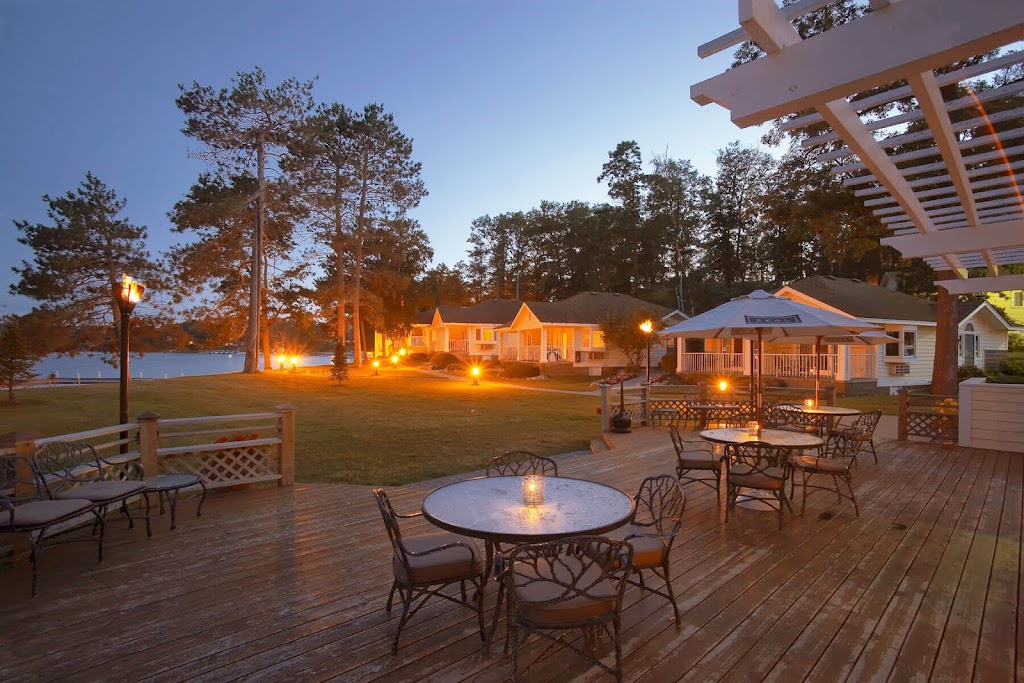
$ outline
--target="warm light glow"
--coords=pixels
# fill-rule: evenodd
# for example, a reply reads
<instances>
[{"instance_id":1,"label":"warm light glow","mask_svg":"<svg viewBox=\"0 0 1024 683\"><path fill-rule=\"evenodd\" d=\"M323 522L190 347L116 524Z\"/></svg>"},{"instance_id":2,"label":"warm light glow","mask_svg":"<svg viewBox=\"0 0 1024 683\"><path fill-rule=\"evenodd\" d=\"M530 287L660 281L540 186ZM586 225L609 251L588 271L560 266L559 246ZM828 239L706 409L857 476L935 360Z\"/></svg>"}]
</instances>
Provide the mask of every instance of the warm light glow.
<instances>
[{"instance_id":1,"label":"warm light glow","mask_svg":"<svg viewBox=\"0 0 1024 683\"><path fill-rule=\"evenodd\" d=\"M653 325L652 321L648 319L640 324L640 328L644 333L649 334L653 331Z\"/></svg>"},{"instance_id":2,"label":"warm light glow","mask_svg":"<svg viewBox=\"0 0 1024 683\"><path fill-rule=\"evenodd\" d=\"M391 362L395 365L397 365L399 361L399 356L396 354L391 357Z\"/></svg>"},{"instance_id":3,"label":"warm light glow","mask_svg":"<svg viewBox=\"0 0 1024 683\"><path fill-rule=\"evenodd\" d=\"M761 426L759 422L755 421L750 421L747 426L747 430L749 435L756 436L760 435L761 430Z\"/></svg>"},{"instance_id":4,"label":"warm light glow","mask_svg":"<svg viewBox=\"0 0 1024 683\"><path fill-rule=\"evenodd\" d=\"M806 408L812 408L814 404L813 399L808 398L807 400L806 398L804 404Z\"/></svg>"},{"instance_id":5,"label":"warm light glow","mask_svg":"<svg viewBox=\"0 0 1024 683\"><path fill-rule=\"evenodd\" d=\"M723 380L718 383L718 386L719 390L723 392L727 390L728 386L727 382Z\"/></svg>"},{"instance_id":6,"label":"warm light glow","mask_svg":"<svg viewBox=\"0 0 1024 683\"><path fill-rule=\"evenodd\" d=\"M291 364L293 367L298 365L299 358L295 356L294 356L292 357L291 358Z\"/></svg>"},{"instance_id":7,"label":"warm light glow","mask_svg":"<svg viewBox=\"0 0 1024 683\"><path fill-rule=\"evenodd\" d=\"M399 355L403 357L407 354L406 350L403 348L398 351Z\"/></svg>"},{"instance_id":8,"label":"warm light glow","mask_svg":"<svg viewBox=\"0 0 1024 683\"><path fill-rule=\"evenodd\" d=\"M278 360L279 366L283 368L286 364L287 358L283 353L278 356Z\"/></svg>"},{"instance_id":9,"label":"warm light glow","mask_svg":"<svg viewBox=\"0 0 1024 683\"><path fill-rule=\"evenodd\" d=\"M535 474L523 476L522 483L522 494L524 504L529 505L540 504L544 502L544 479L543 475Z\"/></svg>"},{"instance_id":10,"label":"warm light glow","mask_svg":"<svg viewBox=\"0 0 1024 683\"><path fill-rule=\"evenodd\" d=\"M476 366L472 367L471 372L474 377L478 377L480 373L480 368Z\"/></svg>"},{"instance_id":11,"label":"warm light glow","mask_svg":"<svg viewBox=\"0 0 1024 683\"><path fill-rule=\"evenodd\" d=\"M136 304L140 301L145 290L146 286L136 281L127 274L122 274L122 278L121 285L119 290L115 289L115 293L119 299L118 304L125 312L130 314Z\"/></svg>"},{"instance_id":12,"label":"warm light glow","mask_svg":"<svg viewBox=\"0 0 1024 683\"><path fill-rule=\"evenodd\" d=\"M379 360L375 359L373 362L373 366L374 368L378 368L380 363Z\"/></svg>"}]
</instances>

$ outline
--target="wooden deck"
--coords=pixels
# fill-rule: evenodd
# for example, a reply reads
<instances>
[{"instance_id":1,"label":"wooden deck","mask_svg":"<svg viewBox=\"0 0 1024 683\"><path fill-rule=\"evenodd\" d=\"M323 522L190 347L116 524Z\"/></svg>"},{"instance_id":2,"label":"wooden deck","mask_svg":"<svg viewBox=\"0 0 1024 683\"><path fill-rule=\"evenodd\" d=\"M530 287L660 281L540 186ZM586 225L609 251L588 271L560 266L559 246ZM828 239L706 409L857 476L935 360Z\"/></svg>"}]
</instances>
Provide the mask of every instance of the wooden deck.
<instances>
[{"instance_id":1,"label":"wooden deck","mask_svg":"<svg viewBox=\"0 0 1024 683\"><path fill-rule=\"evenodd\" d=\"M862 457L854 479L862 515L825 492L811 495L805 516L786 516L784 531L777 532L775 514L741 510L728 526L710 488L689 485L684 532L674 548L672 571L684 622L677 628L663 599L630 590L624 613L624 667L627 680L872 680L1010 681L1024 679L1024 612L1020 612L1023 457L1019 455L928 444L881 441L879 466ZM111 523L105 563L97 564L92 544L53 545L42 557L40 597L31 599L27 561L0 575L0 681L187 680L499 681L508 679L510 664L499 643L481 648L472 611L439 601L421 611L404 631L398 657L388 650L397 618L383 609L391 579L390 547L367 486L300 485L210 496L200 519L194 516L195 500L181 502L177 531L169 531L168 519L154 516L153 539L117 520ZM672 471L673 461L666 431L641 429L610 452L562 459L560 472L634 490L643 476ZM535 662L525 681L611 680L564 648L543 654L544 645L530 641L524 659ZM429 484L390 489L398 510L416 509ZM493 586L486 605L493 610Z\"/></svg>"}]
</instances>

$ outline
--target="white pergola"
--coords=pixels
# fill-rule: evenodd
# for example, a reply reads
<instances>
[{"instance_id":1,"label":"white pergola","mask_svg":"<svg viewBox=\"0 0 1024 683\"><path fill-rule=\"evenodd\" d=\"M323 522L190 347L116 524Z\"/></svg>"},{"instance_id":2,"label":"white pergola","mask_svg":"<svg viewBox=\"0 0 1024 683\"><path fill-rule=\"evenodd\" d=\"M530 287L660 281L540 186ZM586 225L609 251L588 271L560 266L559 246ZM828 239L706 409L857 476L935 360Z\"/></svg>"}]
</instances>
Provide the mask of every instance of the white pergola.
<instances>
[{"instance_id":1,"label":"white pergola","mask_svg":"<svg viewBox=\"0 0 1024 683\"><path fill-rule=\"evenodd\" d=\"M817 158L834 164L834 173L853 174L846 181L891 231L881 242L897 249L905 258L921 258L935 270L948 273L935 283L955 295L1024 288L1024 275L1000 274L1000 266L1024 264L1024 127L1006 123L1024 121L1024 79L974 93L972 81L1024 62L1024 50L1017 43L1024 40L1024 0L870 0L871 13L803 41L790 21L830 4L827 0L799 0L781 8L772 0L738 0L740 28L698 47L702 58L752 39L766 55L691 86L691 97L700 104L716 103L730 110L732 121L742 128L808 110L815 111L785 122L784 131L825 124L831 129L803 140L804 148L832 143ZM914 109L880 117L864 114L867 109L913 96ZM937 75L952 63L998 49L998 56L980 64ZM961 82L970 95L945 102L939 88ZM922 121L928 129L906 133L906 124ZM949 112L967 111L966 120L952 121ZM867 97L861 94L882 86L889 89ZM982 269L986 275L969 277L968 269Z\"/></svg>"}]
</instances>

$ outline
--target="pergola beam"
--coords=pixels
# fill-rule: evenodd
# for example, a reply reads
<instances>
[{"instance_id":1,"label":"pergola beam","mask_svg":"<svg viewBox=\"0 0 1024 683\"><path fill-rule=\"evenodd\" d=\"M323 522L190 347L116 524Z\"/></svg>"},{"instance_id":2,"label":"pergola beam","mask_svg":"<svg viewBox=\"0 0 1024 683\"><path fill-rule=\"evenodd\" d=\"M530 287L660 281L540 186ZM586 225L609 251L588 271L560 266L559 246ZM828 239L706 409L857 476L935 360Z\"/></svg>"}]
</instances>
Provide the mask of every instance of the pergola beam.
<instances>
[{"instance_id":1,"label":"pergola beam","mask_svg":"<svg viewBox=\"0 0 1024 683\"><path fill-rule=\"evenodd\" d=\"M1024 39L1024 3L1019 0L973 0L967 12L962 0L902 0L888 6L884 11L871 13L845 25L836 27L823 34L795 44L691 86L691 98L702 105L717 102L730 110L732 119L740 128L755 125L799 111L842 99L850 95L899 80L912 73L921 73ZM741 5L752 4L750 0L742 0Z\"/></svg>"},{"instance_id":2,"label":"pergola beam","mask_svg":"<svg viewBox=\"0 0 1024 683\"><path fill-rule=\"evenodd\" d=\"M934 284L945 289L951 294L955 295L978 294L1010 290L1024 289L1024 275L1002 275L995 277L984 277L954 280L937 280Z\"/></svg>"},{"instance_id":3,"label":"pergola beam","mask_svg":"<svg viewBox=\"0 0 1024 683\"><path fill-rule=\"evenodd\" d=\"M961 228L954 228L932 232L882 238L881 243L896 249L907 259L943 256L947 254L966 253L1018 247L1024 243L1024 217L984 225L983 229Z\"/></svg>"}]
</instances>

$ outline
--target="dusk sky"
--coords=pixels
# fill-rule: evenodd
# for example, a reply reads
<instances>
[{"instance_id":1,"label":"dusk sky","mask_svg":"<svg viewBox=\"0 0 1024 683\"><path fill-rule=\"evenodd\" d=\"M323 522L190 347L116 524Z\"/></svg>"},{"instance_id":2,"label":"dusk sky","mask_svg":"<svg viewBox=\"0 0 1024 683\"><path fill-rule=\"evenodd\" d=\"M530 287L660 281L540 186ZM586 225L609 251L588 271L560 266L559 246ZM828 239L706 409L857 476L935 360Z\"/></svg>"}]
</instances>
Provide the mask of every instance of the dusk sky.
<instances>
[{"instance_id":1,"label":"dusk sky","mask_svg":"<svg viewBox=\"0 0 1024 683\"><path fill-rule=\"evenodd\" d=\"M339 102L356 109L377 101L393 114L400 129L412 138L429 195L413 213L429 237L438 263L452 264L465 257L471 220L482 215L534 208L543 200L607 201L606 188L595 181L609 152L622 140L637 140L647 162L654 153L691 160L700 172L713 173L716 151L735 139L753 146L761 132L736 128L720 106L700 107L689 99L689 86L728 68L732 50L700 61L696 46L737 27L736 2L563 0L526 1L446 0L171 2L0 0L0 117L5 135L0 164L0 314L27 312L32 303L7 294L13 267L32 253L17 243L13 220L46 221L43 194L59 195L77 187L90 170L127 201L126 218L149 229L148 249L155 255L183 237L171 234L166 214L206 167L187 153L197 144L180 133L185 118L175 105L179 83L226 87L234 73L262 66L272 86L289 77L317 80L313 95L318 102Z\"/></svg>"}]
</instances>

